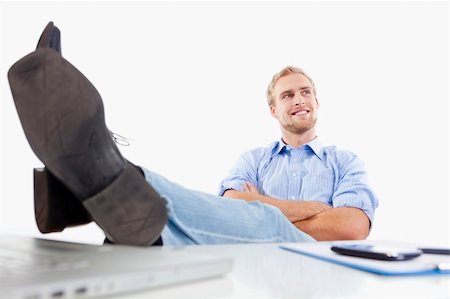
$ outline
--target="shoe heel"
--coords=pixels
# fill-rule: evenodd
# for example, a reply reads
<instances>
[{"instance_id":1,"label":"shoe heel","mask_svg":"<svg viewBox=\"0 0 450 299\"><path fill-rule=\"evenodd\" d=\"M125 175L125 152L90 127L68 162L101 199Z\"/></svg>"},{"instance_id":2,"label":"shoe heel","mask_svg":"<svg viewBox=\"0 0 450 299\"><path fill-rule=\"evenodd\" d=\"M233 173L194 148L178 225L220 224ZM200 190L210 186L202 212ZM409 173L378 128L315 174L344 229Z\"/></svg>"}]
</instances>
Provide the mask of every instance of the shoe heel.
<instances>
[{"instance_id":1,"label":"shoe heel","mask_svg":"<svg viewBox=\"0 0 450 299\"><path fill-rule=\"evenodd\" d=\"M150 186L132 163L128 163L123 171L109 186L99 193L94 196L83 201L83 204L90 213L93 219L102 229L109 240L114 243L121 244L144 246L148 246L157 241L167 221L166 201Z\"/></svg>"},{"instance_id":2,"label":"shoe heel","mask_svg":"<svg viewBox=\"0 0 450 299\"><path fill-rule=\"evenodd\" d=\"M58 232L62 231L67 227L86 224L92 221L88 212L75 196L54 176L45 168L35 168L33 172L34 178L34 193L35 215L37 225L40 232L45 233Z\"/></svg>"}]
</instances>

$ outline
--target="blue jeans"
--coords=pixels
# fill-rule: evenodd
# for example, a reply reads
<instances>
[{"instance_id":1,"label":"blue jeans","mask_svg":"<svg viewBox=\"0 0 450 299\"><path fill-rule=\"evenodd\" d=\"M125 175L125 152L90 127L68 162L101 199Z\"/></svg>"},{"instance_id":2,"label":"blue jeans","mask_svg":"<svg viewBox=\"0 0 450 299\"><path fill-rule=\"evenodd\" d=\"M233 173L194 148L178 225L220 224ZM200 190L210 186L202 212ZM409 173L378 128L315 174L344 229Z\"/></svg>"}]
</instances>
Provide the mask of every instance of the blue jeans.
<instances>
[{"instance_id":1,"label":"blue jeans","mask_svg":"<svg viewBox=\"0 0 450 299\"><path fill-rule=\"evenodd\" d=\"M222 197L187 189L155 173L142 168L148 183L167 201L168 215L168 221L161 234L164 245L218 244L232 243L285 242L302 242L315 241L312 237L302 232L291 223L278 208L256 201L250 202Z\"/></svg>"}]
</instances>

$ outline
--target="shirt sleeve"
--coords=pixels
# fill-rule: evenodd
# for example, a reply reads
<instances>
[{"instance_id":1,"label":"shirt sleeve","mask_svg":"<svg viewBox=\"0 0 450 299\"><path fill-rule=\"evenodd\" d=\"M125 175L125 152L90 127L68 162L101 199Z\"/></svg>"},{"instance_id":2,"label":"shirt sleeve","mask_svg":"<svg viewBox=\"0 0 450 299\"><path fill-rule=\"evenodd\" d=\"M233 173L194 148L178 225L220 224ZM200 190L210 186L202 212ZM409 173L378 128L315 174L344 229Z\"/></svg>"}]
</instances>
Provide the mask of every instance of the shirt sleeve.
<instances>
[{"instance_id":1,"label":"shirt sleeve","mask_svg":"<svg viewBox=\"0 0 450 299\"><path fill-rule=\"evenodd\" d=\"M371 223L373 223L375 209L378 205L378 198L368 184L367 174L363 162L354 154L347 152L346 153L339 163L339 181L333 195L332 200L333 207L353 207L361 209L368 217Z\"/></svg>"},{"instance_id":2,"label":"shirt sleeve","mask_svg":"<svg viewBox=\"0 0 450 299\"><path fill-rule=\"evenodd\" d=\"M242 192L244 187L242 187L245 182L249 182L257 187L257 170L259 165L256 151L251 151L245 153L241 155L235 164L229 172L229 176L222 180L219 187L218 194L219 196L223 196L223 193L227 190L231 189Z\"/></svg>"}]
</instances>

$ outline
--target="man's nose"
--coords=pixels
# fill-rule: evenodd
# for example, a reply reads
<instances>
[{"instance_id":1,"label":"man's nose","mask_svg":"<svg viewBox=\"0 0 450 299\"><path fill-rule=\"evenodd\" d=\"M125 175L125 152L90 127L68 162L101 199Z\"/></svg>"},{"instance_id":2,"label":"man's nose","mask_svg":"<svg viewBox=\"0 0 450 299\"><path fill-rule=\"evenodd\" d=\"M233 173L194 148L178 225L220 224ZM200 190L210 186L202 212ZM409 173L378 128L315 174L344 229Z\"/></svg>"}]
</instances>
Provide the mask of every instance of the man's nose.
<instances>
[{"instance_id":1,"label":"man's nose","mask_svg":"<svg viewBox=\"0 0 450 299\"><path fill-rule=\"evenodd\" d=\"M305 103L304 97L302 96L301 91L302 90L300 90L296 92L294 98L294 104L297 105L304 105Z\"/></svg>"}]
</instances>

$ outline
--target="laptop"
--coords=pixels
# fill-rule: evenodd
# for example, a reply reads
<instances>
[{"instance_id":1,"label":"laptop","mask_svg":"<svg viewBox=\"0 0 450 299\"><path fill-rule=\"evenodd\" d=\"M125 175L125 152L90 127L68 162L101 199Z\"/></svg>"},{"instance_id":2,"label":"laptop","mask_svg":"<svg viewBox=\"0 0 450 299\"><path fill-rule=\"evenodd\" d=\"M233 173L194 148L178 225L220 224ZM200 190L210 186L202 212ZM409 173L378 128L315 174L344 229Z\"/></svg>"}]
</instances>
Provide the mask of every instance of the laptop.
<instances>
[{"instance_id":1,"label":"laptop","mask_svg":"<svg viewBox=\"0 0 450 299\"><path fill-rule=\"evenodd\" d=\"M183 247L154 247L146 248L118 245L105 245L101 246L72 243L19 236L0 235L0 298L42 299L47 298L87 298L110 295L169 285L184 282L220 276L230 271L232 267L232 259L221 257L196 256L184 252Z\"/></svg>"}]
</instances>

